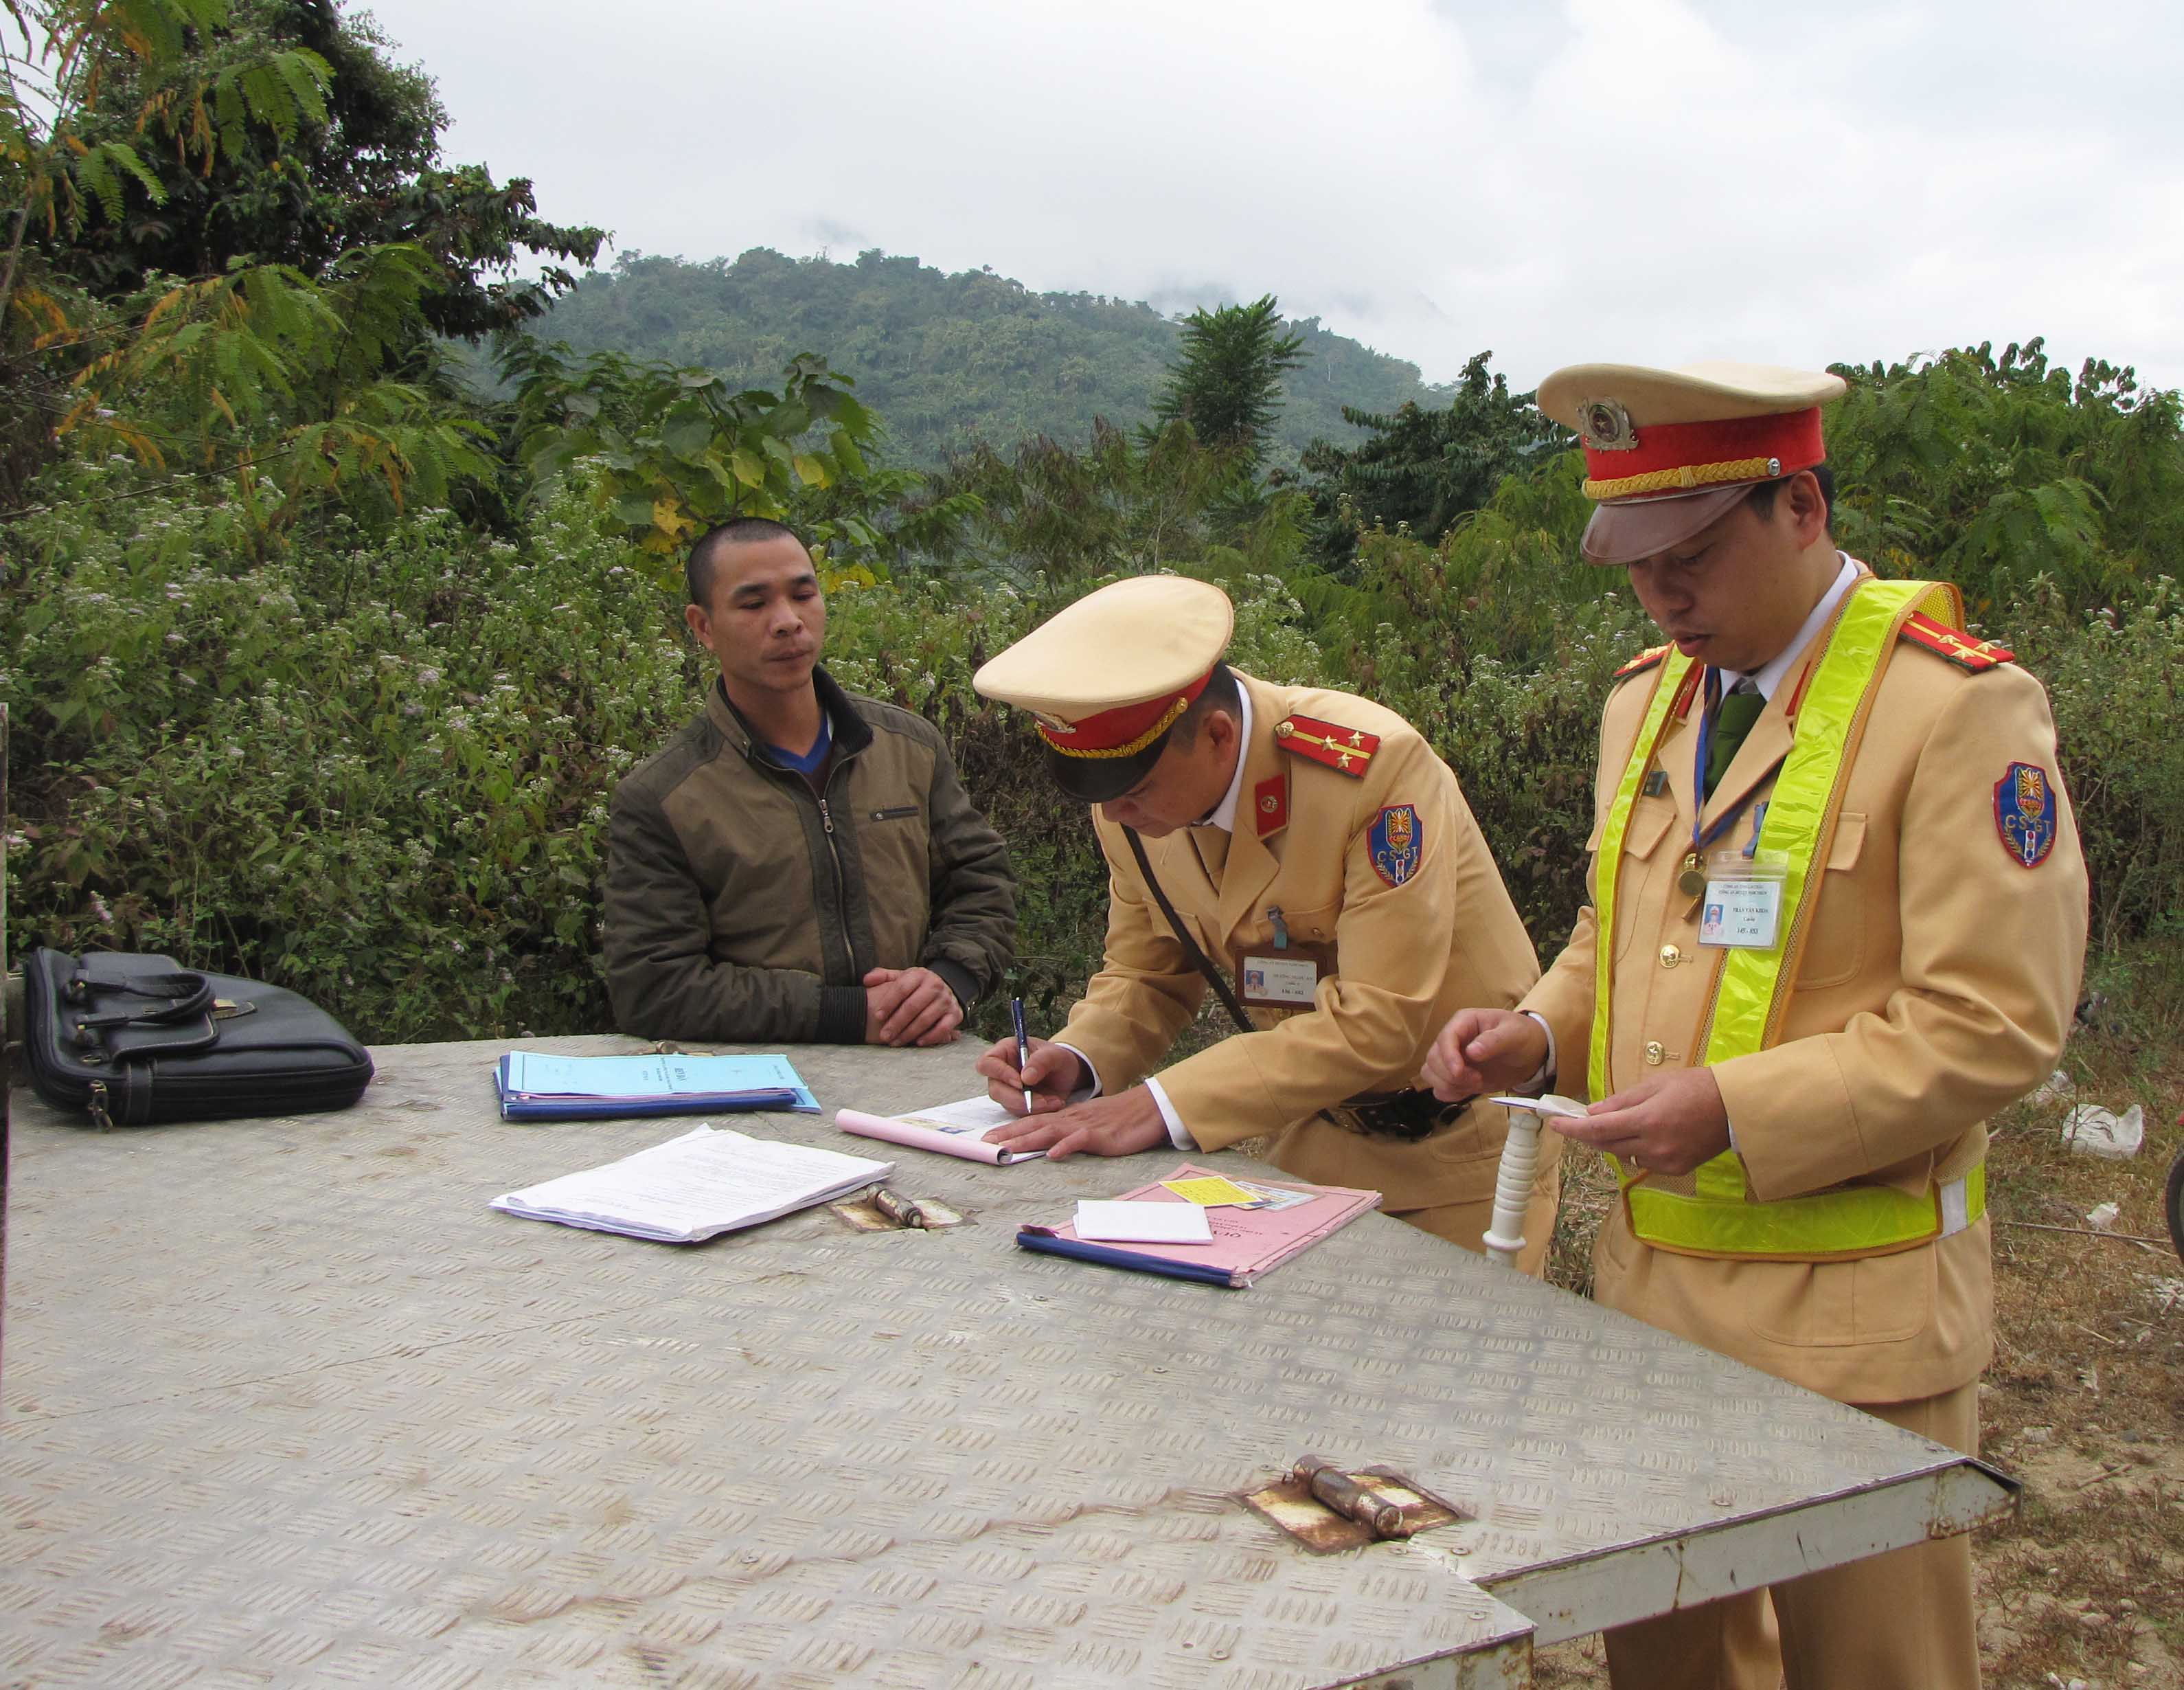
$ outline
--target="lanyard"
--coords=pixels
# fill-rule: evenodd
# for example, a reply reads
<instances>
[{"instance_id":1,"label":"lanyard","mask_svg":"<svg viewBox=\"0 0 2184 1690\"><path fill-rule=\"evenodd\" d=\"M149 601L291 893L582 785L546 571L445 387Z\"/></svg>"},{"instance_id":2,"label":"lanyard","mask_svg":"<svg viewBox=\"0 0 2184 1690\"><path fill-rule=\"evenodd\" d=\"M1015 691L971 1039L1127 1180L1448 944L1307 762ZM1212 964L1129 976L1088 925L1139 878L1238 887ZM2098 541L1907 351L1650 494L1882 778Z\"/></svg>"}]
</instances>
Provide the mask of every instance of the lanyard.
<instances>
[{"instance_id":1,"label":"lanyard","mask_svg":"<svg viewBox=\"0 0 2184 1690\"><path fill-rule=\"evenodd\" d=\"M1696 739L1694 778L1694 793L1699 812L1694 816L1691 848L1685 858L1680 885L1687 895L1696 897L1704 889L1705 881L1702 866L1707 847L1732 827L1742 813L1748 799L1719 815L1711 826L1702 828L1700 818L1706 803L1706 778L1716 710L1720 700L1720 671L1710 665L1705 673L1702 719ZM1756 847L1760 821L1766 807L1763 803L1755 817L1752 846ZM1785 758L1779 758L1767 773L1770 776L1781 767Z\"/></svg>"}]
</instances>

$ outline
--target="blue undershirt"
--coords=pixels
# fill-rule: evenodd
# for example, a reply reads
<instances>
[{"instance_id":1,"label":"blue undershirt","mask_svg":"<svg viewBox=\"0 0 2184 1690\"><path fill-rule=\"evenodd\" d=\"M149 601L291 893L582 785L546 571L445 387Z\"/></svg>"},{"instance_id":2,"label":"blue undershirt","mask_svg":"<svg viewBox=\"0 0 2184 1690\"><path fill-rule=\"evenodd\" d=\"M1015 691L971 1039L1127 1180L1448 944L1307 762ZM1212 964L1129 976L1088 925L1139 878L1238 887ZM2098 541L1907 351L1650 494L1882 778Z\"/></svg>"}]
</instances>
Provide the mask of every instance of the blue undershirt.
<instances>
[{"instance_id":1,"label":"blue undershirt","mask_svg":"<svg viewBox=\"0 0 2184 1690\"><path fill-rule=\"evenodd\" d=\"M831 752L832 736L830 719L822 710L819 734L809 751L800 755L777 745L767 744L765 749L773 761L809 778L818 772Z\"/></svg>"}]
</instances>

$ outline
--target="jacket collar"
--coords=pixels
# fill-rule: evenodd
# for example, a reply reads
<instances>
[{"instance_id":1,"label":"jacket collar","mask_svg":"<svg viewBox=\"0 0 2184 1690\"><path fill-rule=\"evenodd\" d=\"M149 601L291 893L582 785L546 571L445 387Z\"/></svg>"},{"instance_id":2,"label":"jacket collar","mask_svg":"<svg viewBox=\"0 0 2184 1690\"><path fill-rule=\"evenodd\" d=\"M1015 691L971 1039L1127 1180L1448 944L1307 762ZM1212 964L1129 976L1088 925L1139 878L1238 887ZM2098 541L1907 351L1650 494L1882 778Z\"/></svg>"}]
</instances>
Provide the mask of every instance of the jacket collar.
<instances>
[{"instance_id":1,"label":"jacket collar","mask_svg":"<svg viewBox=\"0 0 2184 1690\"><path fill-rule=\"evenodd\" d=\"M812 678L820 706L830 721L836 757L855 756L870 745L875 736L855 700L835 682L822 666L815 666ZM747 758L756 756L763 745L727 696L722 679L716 674L707 695L706 717L732 746Z\"/></svg>"}]
</instances>

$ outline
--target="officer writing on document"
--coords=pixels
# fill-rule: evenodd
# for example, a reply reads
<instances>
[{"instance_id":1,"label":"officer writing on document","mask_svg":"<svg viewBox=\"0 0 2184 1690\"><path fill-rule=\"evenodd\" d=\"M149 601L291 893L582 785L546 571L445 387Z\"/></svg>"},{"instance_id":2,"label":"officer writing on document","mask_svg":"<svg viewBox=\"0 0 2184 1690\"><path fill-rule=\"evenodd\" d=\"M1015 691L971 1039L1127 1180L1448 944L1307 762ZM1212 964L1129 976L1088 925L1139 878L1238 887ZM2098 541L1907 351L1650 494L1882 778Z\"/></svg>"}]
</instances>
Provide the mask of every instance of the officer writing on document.
<instances>
[{"instance_id":1,"label":"officer writing on document","mask_svg":"<svg viewBox=\"0 0 2184 1690\"><path fill-rule=\"evenodd\" d=\"M1272 1161L1305 1180L1380 1191L1390 1213L1476 1252L1490 1220L1505 1113L1483 1100L1439 1100L1412 1085L1436 1029L1463 1002L1513 1005L1538 977L1535 955L1452 772L1406 722L1367 700L1339 692L1271 684L1226 666L1233 607L1219 588L1175 577L1139 577L1099 588L992 660L974 678L980 693L1031 712L1057 785L1088 806L1110 873L1111 901L1103 963L1053 1041L1035 1040L1021 1072L1014 1040L997 1042L978 1062L994 1097L1020 1112L1028 1085L1036 1105L1028 1118L988 1135L1018 1148L1115 1155L1155 1148L1218 1149L1250 1135L1274 1135ZM1235 1031L1217 1045L1154 1072L1211 989ZM1533 1192L1524 1269L1536 1274L1544 1258L1557 1191L1556 1158L1546 1157Z\"/></svg>"},{"instance_id":2,"label":"officer writing on document","mask_svg":"<svg viewBox=\"0 0 2184 1690\"><path fill-rule=\"evenodd\" d=\"M1730 364L1663 370L1598 364L1560 370L1540 387L1540 409L1581 432L1596 510L1583 544L1589 561L1620 568L1669 642L1625 666L1602 722L1590 890L1567 947L1514 1012L1488 1005L1450 1019L1423 1074L1442 1096L1498 1088L1552 1066L1558 1090L1592 1098L1588 1115L1551 1124L1612 1156L1621 1193L1596 1246L1596 1296L1605 1304L1970 1453L1977 1448L1976 1378L1993 1352L1983 1120L2049 1073L2070 1026L2087 927L2087 884L2045 692L2000 646L1967 635L1953 588L1880 578L1833 544L1820 407L1846 390L1834 376ZM1969 1541L1958 1536L1804 1576L1772 1590L1789 1690L1944 1690L1979 1682ZM1618 1687L1776 1684L1758 1592L1608 1632L1610 1676Z\"/></svg>"}]
</instances>

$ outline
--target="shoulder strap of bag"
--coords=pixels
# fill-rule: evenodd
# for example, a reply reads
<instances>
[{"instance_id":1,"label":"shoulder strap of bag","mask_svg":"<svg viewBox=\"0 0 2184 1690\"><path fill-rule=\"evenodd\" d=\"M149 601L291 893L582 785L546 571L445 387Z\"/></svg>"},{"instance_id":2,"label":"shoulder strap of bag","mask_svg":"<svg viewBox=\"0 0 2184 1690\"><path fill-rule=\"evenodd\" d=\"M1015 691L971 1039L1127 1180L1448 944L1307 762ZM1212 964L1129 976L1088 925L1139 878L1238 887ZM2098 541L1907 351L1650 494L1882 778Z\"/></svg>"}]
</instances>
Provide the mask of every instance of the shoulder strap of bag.
<instances>
[{"instance_id":1,"label":"shoulder strap of bag","mask_svg":"<svg viewBox=\"0 0 2184 1690\"><path fill-rule=\"evenodd\" d=\"M1122 828L1145 884L1193 966L1209 984L1238 1030L1246 1033L1256 1031L1222 972L1206 956L1187 929L1153 872L1138 833L1134 828Z\"/></svg>"}]
</instances>

